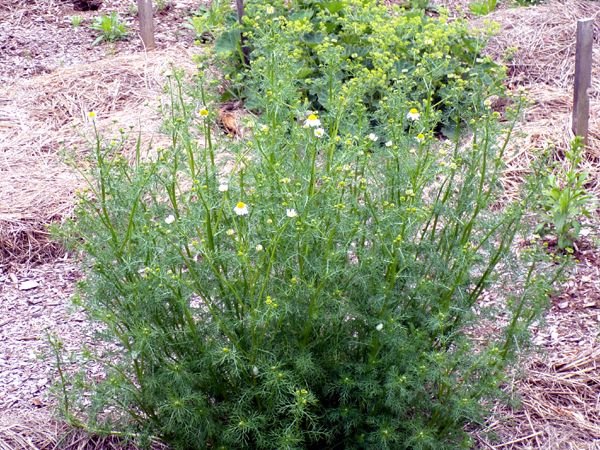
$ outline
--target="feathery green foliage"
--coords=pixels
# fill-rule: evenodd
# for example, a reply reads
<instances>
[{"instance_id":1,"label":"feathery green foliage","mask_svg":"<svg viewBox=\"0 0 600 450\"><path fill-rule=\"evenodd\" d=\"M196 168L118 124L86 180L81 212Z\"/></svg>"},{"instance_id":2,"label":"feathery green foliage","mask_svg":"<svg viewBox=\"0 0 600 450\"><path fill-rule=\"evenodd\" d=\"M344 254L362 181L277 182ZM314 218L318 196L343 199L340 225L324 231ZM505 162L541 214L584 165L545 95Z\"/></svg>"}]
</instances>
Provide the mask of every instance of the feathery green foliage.
<instances>
[{"instance_id":1,"label":"feathery green foliage","mask_svg":"<svg viewBox=\"0 0 600 450\"><path fill-rule=\"evenodd\" d=\"M506 326L483 342L472 337L483 318L479 302L483 292L494 284L498 265L507 261L531 199L529 194L499 210L504 153L521 100L502 122L486 98L500 90L500 70L473 50L481 44L464 29L421 15L393 16L369 0L332 2L295 2L290 17L279 16L283 4L250 3L249 11L273 11L271 21L253 16L259 26L249 39L252 65L242 74L246 95L261 115L249 121L248 137L236 141L215 134L216 106L202 79L195 87L186 86L176 71L170 81L171 104L163 111L171 145L145 157L139 144L132 164L122 156L124 141L108 143L97 133L89 192L81 194L75 220L62 230L75 248L83 251L88 269L81 287L81 303L100 327L100 351L81 354L106 370L102 381L82 374L65 391L65 413L110 428L132 423L137 431L160 436L176 448L319 449L457 449L471 446L464 425L482 418L489 401L497 397L504 370L541 307L548 285L531 264L501 310ZM392 54L403 42L417 43L406 62ZM314 9L321 35L310 43L311 21L302 15ZM436 138L436 129L453 125L452 139ZM400 26L389 38L375 29ZM453 59L461 45L467 56L458 63ZM344 25L328 27L331 14ZM529 250L520 257L536 261Z\"/></svg>"}]
</instances>

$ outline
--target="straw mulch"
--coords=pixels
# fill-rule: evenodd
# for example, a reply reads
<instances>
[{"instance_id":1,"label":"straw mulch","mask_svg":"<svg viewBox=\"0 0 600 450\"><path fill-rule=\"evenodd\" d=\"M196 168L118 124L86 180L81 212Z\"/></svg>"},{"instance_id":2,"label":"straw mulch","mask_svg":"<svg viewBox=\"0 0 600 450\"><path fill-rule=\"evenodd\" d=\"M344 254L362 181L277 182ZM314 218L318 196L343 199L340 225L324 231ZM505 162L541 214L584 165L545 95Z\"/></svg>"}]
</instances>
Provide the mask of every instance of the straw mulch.
<instances>
[{"instance_id":1,"label":"straw mulch","mask_svg":"<svg viewBox=\"0 0 600 450\"><path fill-rule=\"evenodd\" d=\"M525 375L514 381L512 388L517 394L516 400L519 404L513 409L503 405L497 405L494 415L487 428L474 434L478 443L478 448L509 449L600 449L600 407L599 403L600 373L600 348L581 350L561 357L534 358L528 365Z\"/></svg>"},{"instance_id":2,"label":"straw mulch","mask_svg":"<svg viewBox=\"0 0 600 450\"><path fill-rule=\"evenodd\" d=\"M60 220L69 215L73 206L73 192L82 184L78 175L63 162L63 152L76 157L89 148L89 140L93 138L93 130L87 118L87 113L94 110L97 114L97 123L104 135L117 137L119 129L141 131L144 142L161 140L159 132L161 120L158 110L166 75L173 64L192 74L195 69L192 50L181 47L173 47L166 50L115 57L90 64L71 67L0 88L0 264L40 262L57 255L62 249L48 241L47 225Z\"/></svg>"},{"instance_id":3,"label":"straw mulch","mask_svg":"<svg viewBox=\"0 0 600 450\"><path fill-rule=\"evenodd\" d=\"M595 192L600 192L600 87L600 62L599 27L600 2L573 0L554 0L534 7L523 7L497 10L484 19L497 22L502 29L490 42L487 51L493 57L507 65L509 86L514 89L523 88L532 103L525 111L523 119L517 128L512 144L512 154L507 172L507 182L510 187L516 187L529 170L531 160L545 145L555 149L555 157L559 159L574 137L571 127L575 57L575 38L578 18L595 18L595 30L593 56L594 61L590 94L590 113L589 132L585 168L590 174L590 186ZM482 25L483 18L474 23Z\"/></svg>"},{"instance_id":4,"label":"straw mulch","mask_svg":"<svg viewBox=\"0 0 600 450\"><path fill-rule=\"evenodd\" d=\"M0 417L0 450L23 450L27 449L31 450L55 448L56 439L59 434L59 426L56 424L50 424L46 419L37 424L35 414L31 414L24 418L22 414L18 414L11 417L5 416Z\"/></svg>"},{"instance_id":5,"label":"straw mulch","mask_svg":"<svg viewBox=\"0 0 600 450\"><path fill-rule=\"evenodd\" d=\"M44 416L39 417L37 413L23 413L10 417L6 416L0 417L0 450L139 450L140 448L133 440L117 436L96 435L64 424L49 420ZM149 446L150 450L168 450L167 446L154 438Z\"/></svg>"},{"instance_id":6,"label":"straw mulch","mask_svg":"<svg viewBox=\"0 0 600 450\"><path fill-rule=\"evenodd\" d=\"M504 60L508 68L510 84L528 86L543 84L558 87L570 92L573 85L576 25L578 19L589 18L597 19L600 9L600 5L593 1L571 0L555 0L533 7L518 7L507 9L500 9L485 17L500 24L501 30L488 45L488 51L499 59ZM594 98L599 98L600 69L597 65L593 69L592 85ZM594 29L595 33L594 40L598 44L600 24L596 19ZM598 56L600 48L594 48L594 61Z\"/></svg>"},{"instance_id":7,"label":"straw mulch","mask_svg":"<svg viewBox=\"0 0 600 450\"><path fill-rule=\"evenodd\" d=\"M479 449L600 449L600 352L597 341L600 300L599 259L596 245L590 245L576 257L580 260L559 295L554 299L555 305L546 317L546 327L537 331L536 338L545 354L530 356L507 390L514 393L519 405L512 408L499 404L486 430L476 434ZM590 94L590 115L588 143L583 166L590 173L588 188L598 196L600 191L600 64L599 26L600 2L572 0L554 1L527 8L499 9L484 19L491 19L500 25L500 32L491 40L487 53L508 66L509 87L513 90L523 89L531 102L524 110L523 118L517 126L511 143L504 183L509 192L516 192L531 169L532 162L546 147L550 147L555 160L560 162L574 135L571 129L576 31L577 20L590 17L595 19L594 61ZM598 228L596 216L588 225L591 230ZM553 329L551 339L544 334ZM483 24L483 18L474 23Z\"/></svg>"}]
</instances>

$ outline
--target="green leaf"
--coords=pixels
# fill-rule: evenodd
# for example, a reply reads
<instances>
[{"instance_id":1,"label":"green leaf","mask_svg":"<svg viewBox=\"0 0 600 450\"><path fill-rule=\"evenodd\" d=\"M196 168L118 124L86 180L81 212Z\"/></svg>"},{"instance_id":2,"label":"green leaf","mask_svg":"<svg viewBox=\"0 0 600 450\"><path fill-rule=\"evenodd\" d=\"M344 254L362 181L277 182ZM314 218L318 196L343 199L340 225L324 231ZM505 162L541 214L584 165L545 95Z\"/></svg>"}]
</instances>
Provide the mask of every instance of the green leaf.
<instances>
[{"instance_id":1,"label":"green leaf","mask_svg":"<svg viewBox=\"0 0 600 450\"><path fill-rule=\"evenodd\" d=\"M215 53L222 55L232 53L236 51L240 43L241 37L241 33L239 29L235 29L223 33L219 36L215 42Z\"/></svg>"},{"instance_id":2,"label":"green leaf","mask_svg":"<svg viewBox=\"0 0 600 450\"><path fill-rule=\"evenodd\" d=\"M301 36L301 40L302 42L310 45L314 45L321 44L323 41L324 37L322 33L314 32L309 32L311 33L306 33Z\"/></svg>"},{"instance_id":3,"label":"green leaf","mask_svg":"<svg viewBox=\"0 0 600 450\"><path fill-rule=\"evenodd\" d=\"M292 21L300 20L305 19L312 19L314 12L311 10L302 10L293 13L290 15L289 20Z\"/></svg>"},{"instance_id":4,"label":"green leaf","mask_svg":"<svg viewBox=\"0 0 600 450\"><path fill-rule=\"evenodd\" d=\"M469 4L469 8L474 14L479 15L486 15L490 13L491 11L487 1L483 1L481 2L476 2Z\"/></svg>"},{"instance_id":5,"label":"green leaf","mask_svg":"<svg viewBox=\"0 0 600 450\"><path fill-rule=\"evenodd\" d=\"M332 1L328 1L323 3L323 7L333 14L337 13L340 11L344 8L344 1L334 0Z\"/></svg>"}]
</instances>

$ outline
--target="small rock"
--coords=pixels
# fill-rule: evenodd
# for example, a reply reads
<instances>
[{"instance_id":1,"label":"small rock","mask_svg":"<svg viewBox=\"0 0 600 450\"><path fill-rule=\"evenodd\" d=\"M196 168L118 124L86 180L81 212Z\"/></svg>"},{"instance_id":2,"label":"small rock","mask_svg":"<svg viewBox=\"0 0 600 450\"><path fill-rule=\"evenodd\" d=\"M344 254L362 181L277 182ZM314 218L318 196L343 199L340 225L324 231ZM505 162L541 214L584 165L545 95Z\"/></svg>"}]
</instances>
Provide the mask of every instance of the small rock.
<instances>
[{"instance_id":1,"label":"small rock","mask_svg":"<svg viewBox=\"0 0 600 450\"><path fill-rule=\"evenodd\" d=\"M20 284L19 289L20 290L24 291L25 290L30 290L39 287L39 283L37 281L33 280L29 280Z\"/></svg>"}]
</instances>

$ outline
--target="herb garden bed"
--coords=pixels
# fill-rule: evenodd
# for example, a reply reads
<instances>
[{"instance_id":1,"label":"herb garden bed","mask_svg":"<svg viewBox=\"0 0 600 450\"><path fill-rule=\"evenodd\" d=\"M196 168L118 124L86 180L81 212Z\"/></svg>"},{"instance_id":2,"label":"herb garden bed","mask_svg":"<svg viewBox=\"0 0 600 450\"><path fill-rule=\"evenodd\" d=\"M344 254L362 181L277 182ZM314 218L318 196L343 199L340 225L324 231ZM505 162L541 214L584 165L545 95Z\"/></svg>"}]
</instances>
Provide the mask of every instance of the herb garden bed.
<instances>
[{"instance_id":1,"label":"herb garden bed","mask_svg":"<svg viewBox=\"0 0 600 450\"><path fill-rule=\"evenodd\" d=\"M173 8L160 15L159 50L151 55L144 55L136 38L111 46L90 47L94 37L86 28L74 29L66 20L75 13L66 2L48 0L31 3L0 2L0 17L5 28L0 28L0 43L9 49L9 63L0 67L0 79L9 83L0 92L0 293L2 317L0 327L0 448L52 448L66 428L52 419L52 402L46 398L49 381L54 376L50 363L35 358L37 352L49 352L45 330L58 333L68 347L88 338L82 314L69 314L69 299L80 274L73 258L48 240L46 225L72 215L75 190L81 186L81 178L62 163L62 150L77 147L79 157L90 141L91 125L86 111L96 110L98 128L106 135L118 137L120 128L141 127L143 142L163 143L157 107L165 99L162 88L172 63L185 68L189 78L194 73L192 35L180 27L187 12L197 6L194 2L173 1ZM535 342L544 352L527 353L523 372L517 372L505 391L515 390L521 396L522 408L497 407L486 428L470 432L480 448L597 448L600 441L600 419L597 408L600 380L597 339L600 316L600 258L597 248L597 215L584 227L584 236L576 243L575 256L577 261L546 316L546 324L534 327ZM524 25L492 40L490 51L499 59L507 59L513 87L522 86L531 93L536 103L527 109L516 137L503 183L516 188L530 168L531 155L548 140L556 144L559 156L570 140L568 131L570 75L567 62L559 74L548 74L552 61L533 77L533 67L543 66L544 57L558 48L565 49L565 61L573 57L568 32L556 33L557 29L570 28L564 21L565 7L577 18L580 14L595 16L599 10L594 2L565 2L520 9L499 11L490 17L500 22L501 30L517 22ZM592 119L590 146L584 163L591 173L598 174L597 123ZM91 436L73 435L60 445L76 447L86 438L95 446L118 447L111 439L96 441ZM128 12L124 4L105 1L105 10ZM527 32L539 38L534 50L526 50ZM593 118L598 110L596 90L592 97ZM522 43L513 51L510 37L518 37ZM499 438L492 442L486 431L496 432ZM490 303L503 300L488 292ZM543 34L535 26L543 19ZM57 45L66 50L59 59ZM89 20L99 12L84 13Z\"/></svg>"}]
</instances>

